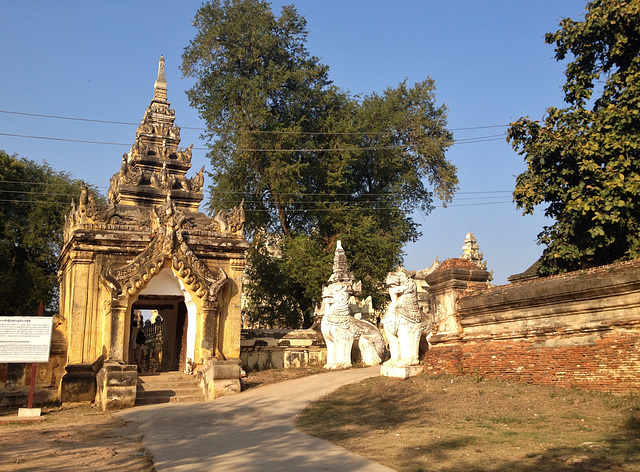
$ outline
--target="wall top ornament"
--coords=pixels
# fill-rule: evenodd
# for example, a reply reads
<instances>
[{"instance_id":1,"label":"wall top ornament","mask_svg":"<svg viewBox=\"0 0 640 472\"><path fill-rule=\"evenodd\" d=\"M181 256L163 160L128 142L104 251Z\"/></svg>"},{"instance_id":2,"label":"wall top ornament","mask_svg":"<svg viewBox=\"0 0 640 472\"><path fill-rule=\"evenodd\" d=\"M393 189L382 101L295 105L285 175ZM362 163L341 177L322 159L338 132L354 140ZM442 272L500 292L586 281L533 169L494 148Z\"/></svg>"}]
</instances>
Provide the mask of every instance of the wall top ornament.
<instances>
[{"instance_id":1,"label":"wall top ornament","mask_svg":"<svg viewBox=\"0 0 640 472\"><path fill-rule=\"evenodd\" d=\"M483 270L487 270L487 264L485 260L484 262L484 257L483 253L479 252L479 245L475 236L472 232L468 232L465 238L464 244L462 248L463 252L460 256L461 259L466 260L471 262L479 268Z\"/></svg>"}]
</instances>

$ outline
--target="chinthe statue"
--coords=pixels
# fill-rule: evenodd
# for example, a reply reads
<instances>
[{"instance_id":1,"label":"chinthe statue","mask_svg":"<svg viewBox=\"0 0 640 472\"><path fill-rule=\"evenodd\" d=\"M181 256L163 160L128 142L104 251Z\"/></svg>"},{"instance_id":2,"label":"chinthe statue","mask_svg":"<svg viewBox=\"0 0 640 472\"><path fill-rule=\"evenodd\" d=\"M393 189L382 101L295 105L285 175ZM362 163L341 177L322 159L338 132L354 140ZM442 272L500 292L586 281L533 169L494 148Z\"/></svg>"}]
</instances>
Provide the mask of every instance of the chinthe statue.
<instances>
[{"instance_id":1,"label":"chinthe statue","mask_svg":"<svg viewBox=\"0 0 640 472\"><path fill-rule=\"evenodd\" d=\"M401 268L388 274L386 282L391 300L386 313L382 321L385 334L389 342L390 359L383 364L382 375L406 378L422 370L419 366L419 347L421 335L431 333L432 325L431 318L418 308L416 283L413 279L414 272L408 272ZM414 365L419 367L411 369Z\"/></svg>"},{"instance_id":2,"label":"chinthe statue","mask_svg":"<svg viewBox=\"0 0 640 472\"><path fill-rule=\"evenodd\" d=\"M321 322L321 331L327 346L327 363L324 367L328 369L336 369L352 367L351 354L353 344L357 343L364 364L372 366L380 363L384 355L385 347L384 340L380 332L372 323L356 318L351 314L348 301L349 297L348 288L344 283L336 282L323 288L323 298L325 306L325 313Z\"/></svg>"}]
</instances>

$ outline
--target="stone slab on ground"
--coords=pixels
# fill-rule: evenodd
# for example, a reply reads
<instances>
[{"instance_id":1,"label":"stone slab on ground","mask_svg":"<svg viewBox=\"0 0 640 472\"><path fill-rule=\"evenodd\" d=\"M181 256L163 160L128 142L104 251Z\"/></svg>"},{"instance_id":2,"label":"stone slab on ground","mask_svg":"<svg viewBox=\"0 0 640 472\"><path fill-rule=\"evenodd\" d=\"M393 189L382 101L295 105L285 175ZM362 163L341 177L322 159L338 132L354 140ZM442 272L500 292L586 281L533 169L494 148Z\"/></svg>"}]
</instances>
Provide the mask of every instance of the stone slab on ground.
<instances>
[{"instance_id":1,"label":"stone slab on ground","mask_svg":"<svg viewBox=\"0 0 640 472\"><path fill-rule=\"evenodd\" d=\"M122 418L139 424L144 446L153 457L156 472L237 471L249 472L262 471L324 471L343 472L347 471L388 472L394 470L328 442L305 434L295 428L295 416L310 403L346 384L379 375L380 367L371 367L330 372L251 389L236 395L226 396L209 402L186 404L169 404L137 407L116 413Z\"/></svg>"},{"instance_id":2,"label":"stone slab on ground","mask_svg":"<svg viewBox=\"0 0 640 472\"><path fill-rule=\"evenodd\" d=\"M403 367L393 366L387 366L383 365L381 368L380 375L382 376L405 379L421 374L424 370L424 367L422 365L408 366Z\"/></svg>"},{"instance_id":3,"label":"stone slab on ground","mask_svg":"<svg viewBox=\"0 0 640 472\"><path fill-rule=\"evenodd\" d=\"M19 408L18 411L18 417L30 417L28 418L36 417L40 417L42 412L41 408Z\"/></svg>"}]
</instances>

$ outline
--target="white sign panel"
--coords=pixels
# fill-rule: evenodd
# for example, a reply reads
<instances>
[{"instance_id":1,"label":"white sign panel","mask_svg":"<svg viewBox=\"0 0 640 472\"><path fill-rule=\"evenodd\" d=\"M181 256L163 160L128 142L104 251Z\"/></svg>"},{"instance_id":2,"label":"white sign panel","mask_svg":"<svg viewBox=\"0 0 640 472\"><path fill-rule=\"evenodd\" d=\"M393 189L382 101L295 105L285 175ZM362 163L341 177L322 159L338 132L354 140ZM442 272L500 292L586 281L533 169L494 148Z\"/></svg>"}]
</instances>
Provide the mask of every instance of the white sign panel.
<instances>
[{"instance_id":1,"label":"white sign panel","mask_svg":"<svg viewBox=\"0 0 640 472\"><path fill-rule=\"evenodd\" d=\"M17 317L0 317L0 363L45 363L49 362L49 357L53 322L53 318L41 316L37 317L15 316Z\"/></svg>"}]
</instances>

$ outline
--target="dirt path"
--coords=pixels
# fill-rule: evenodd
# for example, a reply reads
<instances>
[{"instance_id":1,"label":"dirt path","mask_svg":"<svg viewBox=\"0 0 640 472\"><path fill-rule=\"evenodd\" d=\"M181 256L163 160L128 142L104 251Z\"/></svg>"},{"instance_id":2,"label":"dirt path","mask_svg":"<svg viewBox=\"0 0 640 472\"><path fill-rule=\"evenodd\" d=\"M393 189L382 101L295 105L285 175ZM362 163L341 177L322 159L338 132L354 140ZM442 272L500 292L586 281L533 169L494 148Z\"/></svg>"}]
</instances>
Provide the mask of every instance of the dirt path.
<instances>
[{"instance_id":1,"label":"dirt path","mask_svg":"<svg viewBox=\"0 0 640 472\"><path fill-rule=\"evenodd\" d=\"M154 471L151 455L143 449L142 437L137 424L127 421L113 414L88 405L75 405L62 408L43 408L43 421L24 423L3 423L8 419L17 419L17 408L0 408L0 472L49 471L84 471L109 472L120 470L130 472L149 472ZM324 371L320 368L302 368L298 369L283 369L251 373L242 381L244 389L314 374Z\"/></svg>"},{"instance_id":2,"label":"dirt path","mask_svg":"<svg viewBox=\"0 0 640 472\"><path fill-rule=\"evenodd\" d=\"M142 449L142 439L135 424L88 406L75 406L62 409L43 409L43 421L24 423L0 423L0 472L48 471L69 472L85 471L108 472L120 470L130 472L149 472L154 470L150 456ZM11 417L17 417L17 409L0 411L0 419L5 420Z\"/></svg>"},{"instance_id":3,"label":"dirt path","mask_svg":"<svg viewBox=\"0 0 640 472\"><path fill-rule=\"evenodd\" d=\"M141 424L144 444L153 456L156 470L164 472L242 471L269 472L313 471L342 472L348 471L385 472L393 470L326 441L306 435L295 428L294 420L297 414L311 402L343 385L353 383L372 376L379 376L379 366L324 373L264 386L235 395L222 397L210 402L187 404L168 404L151 407L139 407L121 411L119 416Z\"/></svg>"}]
</instances>

